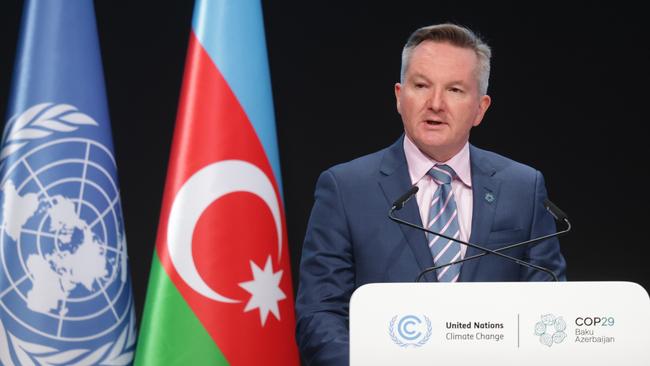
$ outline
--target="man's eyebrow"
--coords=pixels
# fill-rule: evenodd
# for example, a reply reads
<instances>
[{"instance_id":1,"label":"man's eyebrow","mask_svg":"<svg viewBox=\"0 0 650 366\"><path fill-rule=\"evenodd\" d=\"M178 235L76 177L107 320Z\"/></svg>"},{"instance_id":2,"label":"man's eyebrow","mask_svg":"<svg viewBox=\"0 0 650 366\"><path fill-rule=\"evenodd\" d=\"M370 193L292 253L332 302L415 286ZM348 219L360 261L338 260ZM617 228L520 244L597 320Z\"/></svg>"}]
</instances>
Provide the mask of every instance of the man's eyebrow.
<instances>
[{"instance_id":1,"label":"man's eyebrow","mask_svg":"<svg viewBox=\"0 0 650 366\"><path fill-rule=\"evenodd\" d=\"M412 78L418 78L423 79L428 81L429 80L424 74L418 73L416 73L412 75Z\"/></svg>"},{"instance_id":2,"label":"man's eyebrow","mask_svg":"<svg viewBox=\"0 0 650 366\"><path fill-rule=\"evenodd\" d=\"M466 85L465 81L461 80L456 80L452 81L446 84L449 85L459 85L464 86Z\"/></svg>"}]
</instances>

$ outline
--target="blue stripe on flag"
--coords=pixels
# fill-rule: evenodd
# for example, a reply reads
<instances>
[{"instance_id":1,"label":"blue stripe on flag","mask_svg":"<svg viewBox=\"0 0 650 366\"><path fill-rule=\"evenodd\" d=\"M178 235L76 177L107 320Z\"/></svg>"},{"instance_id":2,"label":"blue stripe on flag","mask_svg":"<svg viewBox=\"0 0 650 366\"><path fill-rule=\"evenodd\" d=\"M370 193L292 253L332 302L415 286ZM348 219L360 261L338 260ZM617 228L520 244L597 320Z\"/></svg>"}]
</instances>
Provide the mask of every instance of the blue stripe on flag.
<instances>
[{"instance_id":1,"label":"blue stripe on flag","mask_svg":"<svg viewBox=\"0 0 650 366\"><path fill-rule=\"evenodd\" d=\"M235 1L217 0L198 0L194 12L193 25L194 33L222 74L245 110L264 148L273 170L281 192L282 188L271 85L266 46L261 5L258 0L239 0Z\"/></svg>"}]
</instances>

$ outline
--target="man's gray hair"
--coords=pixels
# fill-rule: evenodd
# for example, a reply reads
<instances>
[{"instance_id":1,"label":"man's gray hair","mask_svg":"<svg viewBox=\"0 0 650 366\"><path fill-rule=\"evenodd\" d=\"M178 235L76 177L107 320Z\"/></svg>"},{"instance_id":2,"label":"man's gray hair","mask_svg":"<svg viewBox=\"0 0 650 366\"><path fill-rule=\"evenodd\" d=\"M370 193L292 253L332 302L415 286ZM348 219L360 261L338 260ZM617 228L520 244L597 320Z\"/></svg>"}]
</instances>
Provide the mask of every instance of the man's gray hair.
<instances>
[{"instance_id":1,"label":"man's gray hair","mask_svg":"<svg viewBox=\"0 0 650 366\"><path fill-rule=\"evenodd\" d=\"M487 94L489 80L491 51L490 47L473 32L467 28L453 24L446 23L419 28L411 34L404 47L402 53L402 60L400 76L401 83L404 83L405 75L408 68L413 49L421 43L425 41L430 41L442 43L447 43L462 48L474 50L478 58L478 65L477 76L481 95Z\"/></svg>"}]
</instances>

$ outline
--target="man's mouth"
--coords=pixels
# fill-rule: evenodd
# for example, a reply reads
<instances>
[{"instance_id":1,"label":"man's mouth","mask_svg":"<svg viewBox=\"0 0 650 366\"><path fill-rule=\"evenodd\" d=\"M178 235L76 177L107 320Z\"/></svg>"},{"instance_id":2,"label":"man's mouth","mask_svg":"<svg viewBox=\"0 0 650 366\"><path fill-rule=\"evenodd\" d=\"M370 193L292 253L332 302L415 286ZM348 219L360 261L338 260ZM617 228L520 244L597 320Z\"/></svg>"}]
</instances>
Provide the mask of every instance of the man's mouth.
<instances>
[{"instance_id":1,"label":"man's mouth","mask_svg":"<svg viewBox=\"0 0 650 366\"><path fill-rule=\"evenodd\" d=\"M425 121L428 125L435 126L443 124L444 122L438 120L432 119L426 119Z\"/></svg>"}]
</instances>

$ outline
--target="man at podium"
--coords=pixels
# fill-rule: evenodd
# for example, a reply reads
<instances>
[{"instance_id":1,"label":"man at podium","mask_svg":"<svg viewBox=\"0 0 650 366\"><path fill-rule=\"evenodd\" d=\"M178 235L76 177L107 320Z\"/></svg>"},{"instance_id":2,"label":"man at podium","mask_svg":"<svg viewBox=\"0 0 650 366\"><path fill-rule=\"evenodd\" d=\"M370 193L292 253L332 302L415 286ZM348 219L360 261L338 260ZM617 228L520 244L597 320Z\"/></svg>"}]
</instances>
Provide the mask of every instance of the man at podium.
<instances>
[{"instance_id":1,"label":"man at podium","mask_svg":"<svg viewBox=\"0 0 650 366\"><path fill-rule=\"evenodd\" d=\"M494 153L479 149L468 142L471 128L480 124L491 103L491 98L487 95L491 49L469 29L451 24L441 24L420 28L411 35L403 49L400 82L395 84L396 105L404 126L404 134L392 145L382 150L331 168L320 174L315 191L315 200L303 246L296 303L297 323L297 340L304 360L311 365L343 365L349 362L348 314L350 297L355 289L367 283L412 281L426 268L442 265L481 253L475 248L391 221L387 214L393 202L415 185L420 189L396 214L399 218L460 241L473 243L492 250L556 232L554 219L543 205L547 195L543 177L539 171ZM549 274L496 255L487 255L477 259L441 268L424 276L427 281L548 281ZM556 238L533 245L517 247L502 253L537 266L547 268L561 279L565 279L565 262Z\"/></svg>"}]
</instances>

